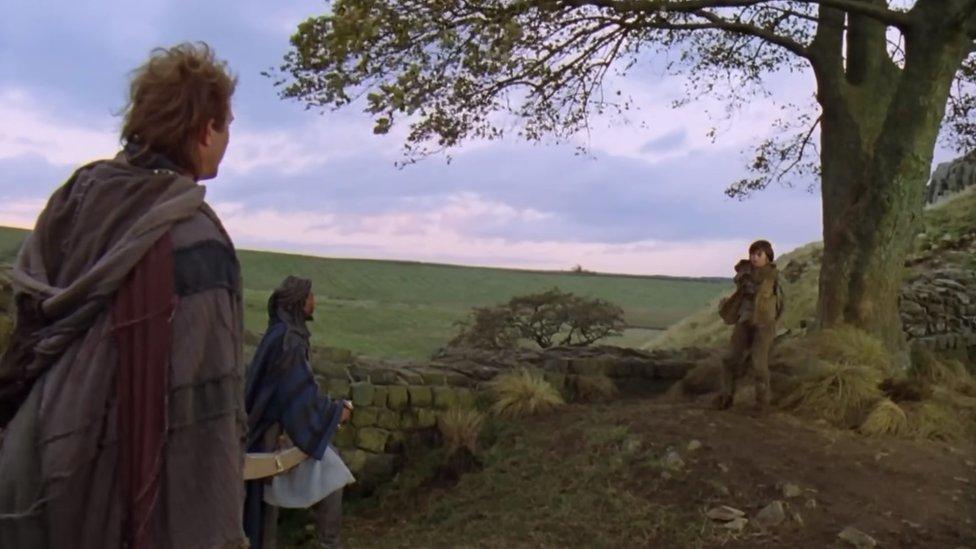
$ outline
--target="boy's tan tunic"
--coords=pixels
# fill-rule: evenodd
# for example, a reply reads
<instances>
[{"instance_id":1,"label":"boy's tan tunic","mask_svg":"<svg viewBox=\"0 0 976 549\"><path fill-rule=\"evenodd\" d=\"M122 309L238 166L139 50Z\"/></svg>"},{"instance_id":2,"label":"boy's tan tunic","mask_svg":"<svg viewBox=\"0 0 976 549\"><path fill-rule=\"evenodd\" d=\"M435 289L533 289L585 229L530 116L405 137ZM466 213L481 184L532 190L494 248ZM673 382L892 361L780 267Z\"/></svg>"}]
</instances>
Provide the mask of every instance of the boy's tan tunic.
<instances>
[{"instance_id":1,"label":"boy's tan tunic","mask_svg":"<svg viewBox=\"0 0 976 549\"><path fill-rule=\"evenodd\" d=\"M750 370L755 382L757 404L768 404L770 399L768 362L769 352L776 332L777 306L776 286L778 281L778 273L775 263L770 263L758 269L752 268L741 277L736 277L738 287L735 294L727 301L731 303L738 303L737 317L731 339L731 349L723 364L721 397L725 399L726 404L730 403L735 391L736 380ZM723 311L723 318L728 314Z\"/></svg>"}]
</instances>

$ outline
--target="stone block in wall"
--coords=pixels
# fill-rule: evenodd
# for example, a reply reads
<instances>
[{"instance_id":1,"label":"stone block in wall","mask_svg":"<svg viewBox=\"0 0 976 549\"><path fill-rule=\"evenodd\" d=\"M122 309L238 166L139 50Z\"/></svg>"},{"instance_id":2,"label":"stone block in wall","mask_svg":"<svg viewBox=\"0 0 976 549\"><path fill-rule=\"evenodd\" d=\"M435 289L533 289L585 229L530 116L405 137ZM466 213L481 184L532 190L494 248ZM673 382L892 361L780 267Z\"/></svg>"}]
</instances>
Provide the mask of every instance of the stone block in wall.
<instances>
[{"instance_id":1,"label":"stone block in wall","mask_svg":"<svg viewBox=\"0 0 976 549\"><path fill-rule=\"evenodd\" d=\"M420 385L424 383L423 379L421 375L415 372L407 370L398 370L397 372L398 382L404 383L408 385Z\"/></svg>"},{"instance_id":2,"label":"stone block in wall","mask_svg":"<svg viewBox=\"0 0 976 549\"><path fill-rule=\"evenodd\" d=\"M375 386L375 391L372 405L379 407L386 407L388 402L389 386Z\"/></svg>"},{"instance_id":3,"label":"stone block in wall","mask_svg":"<svg viewBox=\"0 0 976 549\"><path fill-rule=\"evenodd\" d=\"M336 363L350 363L353 359L353 354L350 350L330 347L315 347L313 350L313 354L314 358L322 359L329 362Z\"/></svg>"},{"instance_id":4,"label":"stone block in wall","mask_svg":"<svg viewBox=\"0 0 976 549\"><path fill-rule=\"evenodd\" d=\"M430 387L417 385L418 386L409 386L408 389L410 406L415 407L423 407L430 406L432 401L432 393Z\"/></svg>"},{"instance_id":5,"label":"stone block in wall","mask_svg":"<svg viewBox=\"0 0 976 549\"><path fill-rule=\"evenodd\" d=\"M570 362L568 359L561 357L547 357L543 363L543 369L547 371L565 373L569 372Z\"/></svg>"},{"instance_id":6,"label":"stone block in wall","mask_svg":"<svg viewBox=\"0 0 976 549\"><path fill-rule=\"evenodd\" d=\"M470 409L475 407L476 399L475 393L472 389L466 388L458 389L458 406L462 408L466 408Z\"/></svg>"},{"instance_id":7,"label":"stone block in wall","mask_svg":"<svg viewBox=\"0 0 976 549\"><path fill-rule=\"evenodd\" d=\"M387 441L389 436L389 431L382 429L371 427L358 429L356 443L359 448L370 452L381 453L385 450Z\"/></svg>"},{"instance_id":8,"label":"stone block in wall","mask_svg":"<svg viewBox=\"0 0 976 549\"><path fill-rule=\"evenodd\" d=\"M347 368L348 374L353 381L369 381L371 378L371 370L362 364L357 364L352 365Z\"/></svg>"},{"instance_id":9,"label":"stone block in wall","mask_svg":"<svg viewBox=\"0 0 976 549\"><path fill-rule=\"evenodd\" d=\"M395 430L390 432L390 434L387 440L386 451L388 453L399 453L403 452L407 441L407 437L404 431Z\"/></svg>"},{"instance_id":10,"label":"stone block in wall","mask_svg":"<svg viewBox=\"0 0 976 549\"><path fill-rule=\"evenodd\" d=\"M375 407L356 407L353 412L351 418L351 423L357 427L368 427L376 425L378 418L380 409Z\"/></svg>"},{"instance_id":11,"label":"stone block in wall","mask_svg":"<svg viewBox=\"0 0 976 549\"><path fill-rule=\"evenodd\" d=\"M387 407L393 410L403 410L408 406L409 398L408 388L406 386L396 385L392 385L387 388L388 393L387 398Z\"/></svg>"},{"instance_id":12,"label":"stone block in wall","mask_svg":"<svg viewBox=\"0 0 976 549\"><path fill-rule=\"evenodd\" d=\"M457 387L471 387L475 385L475 380L463 374L454 371L446 370L444 373L447 385Z\"/></svg>"},{"instance_id":13,"label":"stone block in wall","mask_svg":"<svg viewBox=\"0 0 976 549\"><path fill-rule=\"evenodd\" d=\"M425 385L437 386L446 385L447 381L447 377L444 372L432 369L423 369L418 371Z\"/></svg>"},{"instance_id":14,"label":"stone block in wall","mask_svg":"<svg viewBox=\"0 0 976 549\"><path fill-rule=\"evenodd\" d=\"M399 412L386 408L378 408L378 415L376 425L381 428L391 430L395 430L399 428Z\"/></svg>"},{"instance_id":15,"label":"stone block in wall","mask_svg":"<svg viewBox=\"0 0 976 549\"><path fill-rule=\"evenodd\" d=\"M569 365L569 372L580 375L606 375L607 363L604 359L598 358L578 358L572 360Z\"/></svg>"},{"instance_id":16,"label":"stone block in wall","mask_svg":"<svg viewBox=\"0 0 976 549\"><path fill-rule=\"evenodd\" d=\"M633 377L639 377L645 379L658 379L655 363L648 361L642 361L638 364L635 364L631 373Z\"/></svg>"},{"instance_id":17,"label":"stone block in wall","mask_svg":"<svg viewBox=\"0 0 976 549\"><path fill-rule=\"evenodd\" d=\"M638 376L623 378L615 378L614 382L621 394L642 394L642 395L663 393L679 380L667 379L654 379Z\"/></svg>"},{"instance_id":18,"label":"stone block in wall","mask_svg":"<svg viewBox=\"0 0 976 549\"><path fill-rule=\"evenodd\" d=\"M432 394L434 407L440 409L447 409L457 406L458 400L457 390L447 386L436 386L432 388Z\"/></svg>"},{"instance_id":19,"label":"stone block in wall","mask_svg":"<svg viewBox=\"0 0 976 549\"><path fill-rule=\"evenodd\" d=\"M345 379L330 378L326 380L324 390L331 398L338 399L344 399L348 397L350 393L350 383Z\"/></svg>"},{"instance_id":20,"label":"stone block in wall","mask_svg":"<svg viewBox=\"0 0 976 549\"><path fill-rule=\"evenodd\" d=\"M348 448L355 447L356 443L356 429L353 425L348 424L340 426L333 439L333 443L340 448Z\"/></svg>"},{"instance_id":21,"label":"stone block in wall","mask_svg":"<svg viewBox=\"0 0 976 549\"><path fill-rule=\"evenodd\" d=\"M686 363L679 361L661 361L655 365L655 379L676 380L682 379L688 370Z\"/></svg>"},{"instance_id":22,"label":"stone block in wall","mask_svg":"<svg viewBox=\"0 0 976 549\"><path fill-rule=\"evenodd\" d=\"M411 430L417 428L419 423L417 417L416 410L412 410L408 409L401 412L400 415L400 428L404 430Z\"/></svg>"},{"instance_id":23,"label":"stone block in wall","mask_svg":"<svg viewBox=\"0 0 976 549\"><path fill-rule=\"evenodd\" d=\"M403 411L400 416L400 428L406 430L422 429L435 426L437 423L437 412L429 408L416 408Z\"/></svg>"},{"instance_id":24,"label":"stone block in wall","mask_svg":"<svg viewBox=\"0 0 976 549\"><path fill-rule=\"evenodd\" d=\"M636 363L635 361L626 359L619 359L611 362L609 366L607 374L612 377L617 378L629 377L633 376L633 373Z\"/></svg>"},{"instance_id":25,"label":"stone block in wall","mask_svg":"<svg viewBox=\"0 0 976 549\"><path fill-rule=\"evenodd\" d=\"M543 378L559 391L563 391L566 386L567 380L567 375L563 373L551 371L547 371L543 373Z\"/></svg>"},{"instance_id":26,"label":"stone block in wall","mask_svg":"<svg viewBox=\"0 0 976 549\"><path fill-rule=\"evenodd\" d=\"M399 381L397 372L391 369L379 369L370 372L370 379L374 384L381 385L389 385L397 383Z\"/></svg>"},{"instance_id":27,"label":"stone block in wall","mask_svg":"<svg viewBox=\"0 0 976 549\"><path fill-rule=\"evenodd\" d=\"M366 477L372 482L382 482L391 479L396 471L396 456L392 454L376 453L367 456L363 472Z\"/></svg>"},{"instance_id":28,"label":"stone block in wall","mask_svg":"<svg viewBox=\"0 0 976 549\"><path fill-rule=\"evenodd\" d=\"M907 331L909 336L916 338L921 337L925 335L927 331L924 325L912 325L907 327Z\"/></svg>"},{"instance_id":29,"label":"stone block in wall","mask_svg":"<svg viewBox=\"0 0 976 549\"><path fill-rule=\"evenodd\" d=\"M340 448L339 453L346 466L355 474L359 474L364 470L369 453L357 448L351 449L346 449Z\"/></svg>"},{"instance_id":30,"label":"stone block in wall","mask_svg":"<svg viewBox=\"0 0 976 549\"><path fill-rule=\"evenodd\" d=\"M417 428L425 428L434 427L437 423L438 414L434 410L421 408L416 410L417 424Z\"/></svg>"},{"instance_id":31,"label":"stone block in wall","mask_svg":"<svg viewBox=\"0 0 976 549\"><path fill-rule=\"evenodd\" d=\"M312 370L317 374L330 378L338 378L347 379L347 366L343 364L339 364L326 361L322 359L313 357L311 361Z\"/></svg>"},{"instance_id":32,"label":"stone block in wall","mask_svg":"<svg viewBox=\"0 0 976 549\"><path fill-rule=\"evenodd\" d=\"M361 406L368 406L372 404L375 394L375 387L373 384L366 382L358 382L351 384L350 388L353 404L358 407Z\"/></svg>"}]
</instances>

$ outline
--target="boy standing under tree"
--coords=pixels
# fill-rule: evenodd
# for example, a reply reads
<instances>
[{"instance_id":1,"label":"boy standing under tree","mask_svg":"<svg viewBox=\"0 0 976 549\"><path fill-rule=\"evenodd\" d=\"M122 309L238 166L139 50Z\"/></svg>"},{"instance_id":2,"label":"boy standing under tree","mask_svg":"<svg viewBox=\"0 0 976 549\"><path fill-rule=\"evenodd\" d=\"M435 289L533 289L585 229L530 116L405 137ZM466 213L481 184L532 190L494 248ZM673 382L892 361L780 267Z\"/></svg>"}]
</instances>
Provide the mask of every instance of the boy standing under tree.
<instances>
[{"instance_id":1,"label":"boy standing under tree","mask_svg":"<svg viewBox=\"0 0 976 549\"><path fill-rule=\"evenodd\" d=\"M770 348L776 333L776 321L782 312L777 269L774 261L774 254L771 244L765 240L759 240L749 246L749 260L742 260L735 266L736 274L734 279L737 287L733 295L722 302L719 313L727 324L734 324L730 352L723 361L721 392L716 402L718 409L728 409L733 403L736 381L749 365L755 381L756 406L759 411L765 411L770 401L768 360Z\"/></svg>"}]
</instances>

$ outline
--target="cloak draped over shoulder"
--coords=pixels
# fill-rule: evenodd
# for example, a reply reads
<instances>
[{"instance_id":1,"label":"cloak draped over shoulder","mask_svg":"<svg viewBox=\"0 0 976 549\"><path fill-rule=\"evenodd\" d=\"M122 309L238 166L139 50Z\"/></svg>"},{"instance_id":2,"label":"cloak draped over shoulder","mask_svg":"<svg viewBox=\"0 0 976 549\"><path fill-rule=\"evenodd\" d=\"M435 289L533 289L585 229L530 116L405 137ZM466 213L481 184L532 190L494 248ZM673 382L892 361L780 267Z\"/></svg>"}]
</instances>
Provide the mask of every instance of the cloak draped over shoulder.
<instances>
[{"instance_id":1,"label":"cloak draped over shoulder","mask_svg":"<svg viewBox=\"0 0 976 549\"><path fill-rule=\"evenodd\" d=\"M18 317L10 347L0 361L0 424L6 427L0 446L0 546L52 548L161 547L202 548L244 546L240 514L243 445L247 427L243 410L242 308L239 266L231 240L204 199L205 188L180 174L164 157L149 154L135 161L125 151L112 160L95 162L79 169L52 196L22 248L12 274Z\"/></svg>"}]
</instances>

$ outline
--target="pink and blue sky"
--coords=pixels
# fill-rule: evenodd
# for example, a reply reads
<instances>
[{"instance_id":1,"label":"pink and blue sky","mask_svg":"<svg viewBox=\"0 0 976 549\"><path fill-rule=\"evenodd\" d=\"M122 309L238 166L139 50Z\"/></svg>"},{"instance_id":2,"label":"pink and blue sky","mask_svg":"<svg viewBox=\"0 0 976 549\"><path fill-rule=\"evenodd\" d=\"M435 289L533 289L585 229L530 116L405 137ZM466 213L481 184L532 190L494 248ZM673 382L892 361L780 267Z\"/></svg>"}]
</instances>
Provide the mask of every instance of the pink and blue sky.
<instances>
[{"instance_id":1,"label":"pink and blue sky","mask_svg":"<svg viewBox=\"0 0 976 549\"><path fill-rule=\"evenodd\" d=\"M620 83L642 107L628 121L596 118L591 132L570 144L530 144L515 140L470 144L452 152L452 163L438 156L399 170L403 132L373 136L369 117L355 108L321 115L280 99L261 71L278 64L298 21L327 9L324 2L305 0L271 2L233 1L59 2L12 0L0 21L0 224L30 228L49 194L81 163L115 154L128 72L140 64L153 47L205 39L239 76L231 144L219 177L206 183L209 198L239 247L301 252L328 256L410 260L522 268L567 269L578 263L594 271L701 276L731 276L731 265L753 239L768 237L780 253L820 237L820 200L802 181L793 188L771 188L744 202L726 198L722 190L741 175L751 146L765 135L786 101L807 102L813 90L809 75L777 76L770 85L778 102L760 98L730 120L711 120L705 111L722 109L707 98L675 112L668 105L681 94L681 81L663 77L650 61ZM588 145L591 155L583 157L574 154L576 144ZM714 124L720 129L715 143L705 135ZM937 161L952 156L937 150Z\"/></svg>"}]
</instances>

